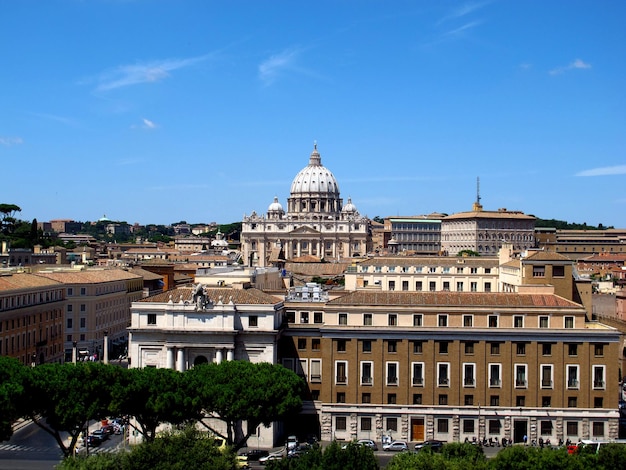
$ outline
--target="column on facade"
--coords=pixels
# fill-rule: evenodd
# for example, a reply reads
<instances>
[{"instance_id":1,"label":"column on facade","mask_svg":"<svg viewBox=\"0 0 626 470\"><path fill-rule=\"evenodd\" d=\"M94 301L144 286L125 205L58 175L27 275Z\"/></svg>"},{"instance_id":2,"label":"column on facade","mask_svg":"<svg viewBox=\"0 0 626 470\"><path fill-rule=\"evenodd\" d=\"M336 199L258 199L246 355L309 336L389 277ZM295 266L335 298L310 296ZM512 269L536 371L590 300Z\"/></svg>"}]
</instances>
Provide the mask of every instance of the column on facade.
<instances>
[{"instance_id":1,"label":"column on facade","mask_svg":"<svg viewBox=\"0 0 626 470\"><path fill-rule=\"evenodd\" d=\"M218 365L219 364L222 362L223 358L223 353L221 349L217 349L215 355L215 361Z\"/></svg>"},{"instance_id":2,"label":"column on facade","mask_svg":"<svg viewBox=\"0 0 626 470\"><path fill-rule=\"evenodd\" d=\"M185 357L185 350L182 348L178 348L177 353L177 370L181 372L185 372L185 361L184 363Z\"/></svg>"},{"instance_id":3,"label":"column on facade","mask_svg":"<svg viewBox=\"0 0 626 470\"><path fill-rule=\"evenodd\" d=\"M232 349L227 349L227 361L233 361L234 359L234 350Z\"/></svg>"},{"instance_id":4,"label":"column on facade","mask_svg":"<svg viewBox=\"0 0 626 470\"><path fill-rule=\"evenodd\" d=\"M166 367L169 369L174 369L175 367L174 352L174 348L172 347L167 347L166 352Z\"/></svg>"},{"instance_id":5,"label":"column on facade","mask_svg":"<svg viewBox=\"0 0 626 470\"><path fill-rule=\"evenodd\" d=\"M296 247L297 253L296 251L296 256L299 257L301 256L301 241L299 240L295 243L297 243Z\"/></svg>"}]
</instances>

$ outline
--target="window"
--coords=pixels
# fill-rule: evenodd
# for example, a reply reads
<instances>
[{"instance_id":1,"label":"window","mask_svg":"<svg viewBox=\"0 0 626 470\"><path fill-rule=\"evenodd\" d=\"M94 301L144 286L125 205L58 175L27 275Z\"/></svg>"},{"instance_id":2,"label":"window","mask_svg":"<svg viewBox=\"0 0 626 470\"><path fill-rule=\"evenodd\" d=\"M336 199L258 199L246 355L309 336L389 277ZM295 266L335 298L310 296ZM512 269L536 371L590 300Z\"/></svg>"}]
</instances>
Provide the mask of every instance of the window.
<instances>
[{"instance_id":1,"label":"window","mask_svg":"<svg viewBox=\"0 0 626 470\"><path fill-rule=\"evenodd\" d=\"M343 416L338 416L336 417L335 418L335 428L338 430L346 430L347 419Z\"/></svg>"},{"instance_id":2,"label":"window","mask_svg":"<svg viewBox=\"0 0 626 470\"><path fill-rule=\"evenodd\" d=\"M362 343L362 351L365 352L371 352L372 350L372 344L371 340L363 340Z\"/></svg>"},{"instance_id":3,"label":"window","mask_svg":"<svg viewBox=\"0 0 626 470\"><path fill-rule=\"evenodd\" d=\"M490 343L490 354L493 355L499 355L500 353L500 343L495 342L491 342L493 343Z\"/></svg>"},{"instance_id":4,"label":"window","mask_svg":"<svg viewBox=\"0 0 626 470\"><path fill-rule=\"evenodd\" d=\"M447 405L448 403L448 395L446 394L440 394L438 397L438 404L441 405Z\"/></svg>"},{"instance_id":5,"label":"window","mask_svg":"<svg viewBox=\"0 0 626 470\"><path fill-rule=\"evenodd\" d=\"M489 383L490 387L500 387L501 385L501 375L500 377L501 365L499 364L489 364Z\"/></svg>"},{"instance_id":6,"label":"window","mask_svg":"<svg viewBox=\"0 0 626 470\"><path fill-rule=\"evenodd\" d=\"M565 275L565 267L563 266L553 266L552 269L553 277L564 277Z\"/></svg>"},{"instance_id":7,"label":"window","mask_svg":"<svg viewBox=\"0 0 626 470\"><path fill-rule=\"evenodd\" d=\"M458 275L459 274L462 274L464 272L464 268L462 267L457 267L456 271Z\"/></svg>"},{"instance_id":8,"label":"window","mask_svg":"<svg viewBox=\"0 0 626 470\"><path fill-rule=\"evenodd\" d=\"M526 364L515 364L515 384L516 388L526 388L528 384L527 381L527 368Z\"/></svg>"},{"instance_id":9,"label":"window","mask_svg":"<svg viewBox=\"0 0 626 470\"><path fill-rule=\"evenodd\" d=\"M547 389L551 389L553 387L552 372L552 365L541 365L541 388Z\"/></svg>"},{"instance_id":10,"label":"window","mask_svg":"<svg viewBox=\"0 0 626 470\"><path fill-rule=\"evenodd\" d=\"M542 407L551 407L551 397L549 396L542 396Z\"/></svg>"},{"instance_id":11,"label":"window","mask_svg":"<svg viewBox=\"0 0 626 470\"><path fill-rule=\"evenodd\" d=\"M393 417L391 417L386 419L386 430L391 431L397 431L398 428L397 423L397 418Z\"/></svg>"},{"instance_id":12,"label":"window","mask_svg":"<svg viewBox=\"0 0 626 470\"><path fill-rule=\"evenodd\" d=\"M361 362L361 384L364 385L372 385L373 381L373 377L372 373L373 369L373 363L371 362Z\"/></svg>"},{"instance_id":13,"label":"window","mask_svg":"<svg viewBox=\"0 0 626 470\"><path fill-rule=\"evenodd\" d=\"M336 372L336 383L339 384L346 384L347 382L347 377L348 363L345 361L337 361L335 366Z\"/></svg>"},{"instance_id":14,"label":"window","mask_svg":"<svg viewBox=\"0 0 626 470\"><path fill-rule=\"evenodd\" d=\"M420 314L414 314L413 317L413 326L419 327L423 326L423 316Z\"/></svg>"},{"instance_id":15,"label":"window","mask_svg":"<svg viewBox=\"0 0 626 470\"><path fill-rule=\"evenodd\" d=\"M568 344L568 355L573 356L577 356L577 344Z\"/></svg>"},{"instance_id":16,"label":"window","mask_svg":"<svg viewBox=\"0 0 626 470\"><path fill-rule=\"evenodd\" d=\"M566 424L566 431L568 436L573 436L578 437L578 422L574 421L567 421Z\"/></svg>"},{"instance_id":17,"label":"window","mask_svg":"<svg viewBox=\"0 0 626 470\"><path fill-rule=\"evenodd\" d=\"M550 343L543 343L542 346L542 354L545 356L550 356L552 352L551 349L552 344Z\"/></svg>"},{"instance_id":18,"label":"window","mask_svg":"<svg viewBox=\"0 0 626 470\"><path fill-rule=\"evenodd\" d=\"M83 317L81 318L80 319L80 328L82 329L86 328L86 319L87 318Z\"/></svg>"},{"instance_id":19,"label":"window","mask_svg":"<svg viewBox=\"0 0 626 470\"><path fill-rule=\"evenodd\" d=\"M448 433L449 426L448 425L448 419L437 419L437 432L440 433Z\"/></svg>"},{"instance_id":20,"label":"window","mask_svg":"<svg viewBox=\"0 0 626 470\"><path fill-rule=\"evenodd\" d=\"M340 352L345 352L346 350L346 340L342 339L338 339L337 342L337 351Z\"/></svg>"},{"instance_id":21,"label":"window","mask_svg":"<svg viewBox=\"0 0 626 470\"><path fill-rule=\"evenodd\" d=\"M539 319L539 327L542 328L549 328L549 317L547 316L540 316Z\"/></svg>"},{"instance_id":22,"label":"window","mask_svg":"<svg viewBox=\"0 0 626 470\"><path fill-rule=\"evenodd\" d=\"M449 364L447 363L438 363L437 372L438 370L438 385L446 387L449 386Z\"/></svg>"},{"instance_id":23,"label":"window","mask_svg":"<svg viewBox=\"0 0 626 470\"><path fill-rule=\"evenodd\" d=\"M345 392L337 392L336 398L337 396L336 402L339 403L345 403L346 401Z\"/></svg>"},{"instance_id":24,"label":"window","mask_svg":"<svg viewBox=\"0 0 626 470\"><path fill-rule=\"evenodd\" d=\"M564 319L564 327L567 329L573 329L574 327L574 317L572 316L566 316Z\"/></svg>"},{"instance_id":25,"label":"window","mask_svg":"<svg viewBox=\"0 0 626 470\"><path fill-rule=\"evenodd\" d=\"M593 366L593 389L605 389L605 379L604 381L605 374L605 370L604 366L600 365L601 366Z\"/></svg>"},{"instance_id":26,"label":"window","mask_svg":"<svg viewBox=\"0 0 626 470\"><path fill-rule=\"evenodd\" d=\"M567 389L576 389L579 387L578 374L578 365L568 365L566 369L567 373Z\"/></svg>"},{"instance_id":27,"label":"window","mask_svg":"<svg viewBox=\"0 0 626 470\"><path fill-rule=\"evenodd\" d=\"M498 316L496 315L489 315L488 318L488 326L491 328L497 328L498 326Z\"/></svg>"},{"instance_id":28,"label":"window","mask_svg":"<svg viewBox=\"0 0 626 470\"><path fill-rule=\"evenodd\" d=\"M67 290L67 295L69 296L73 296L73 289L72 287L68 287Z\"/></svg>"},{"instance_id":29,"label":"window","mask_svg":"<svg viewBox=\"0 0 626 470\"><path fill-rule=\"evenodd\" d=\"M286 322L289 323L295 323L295 312L293 311L287 311L286 314Z\"/></svg>"},{"instance_id":30,"label":"window","mask_svg":"<svg viewBox=\"0 0 626 470\"><path fill-rule=\"evenodd\" d=\"M520 315L521 316L514 316L514 328L523 328L524 326L524 317Z\"/></svg>"},{"instance_id":31,"label":"window","mask_svg":"<svg viewBox=\"0 0 626 470\"><path fill-rule=\"evenodd\" d=\"M604 435L604 422L593 422L592 427L592 435L595 437L603 437Z\"/></svg>"},{"instance_id":32,"label":"window","mask_svg":"<svg viewBox=\"0 0 626 470\"><path fill-rule=\"evenodd\" d=\"M438 315L438 326L441 327L447 327L448 325L448 315L446 314L442 314Z\"/></svg>"},{"instance_id":33,"label":"window","mask_svg":"<svg viewBox=\"0 0 626 470\"><path fill-rule=\"evenodd\" d=\"M313 338L311 343L311 347L313 351L318 351L321 349L320 345L321 347L320 339L318 338Z\"/></svg>"},{"instance_id":34,"label":"window","mask_svg":"<svg viewBox=\"0 0 626 470\"><path fill-rule=\"evenodd\" d=\"M393 340L388 340L387 344L387 348L389 353L396 353L397 351L397 341Z\"/></svg>"},{"instance_id":35,"label":"window","mask_svg":"<svg viewBox=\"0 0 626 470\"><path fill-rule=\"evenodd\" d=\"M477 282L470 282L470 291L473 292L477 292L478 290Z\"/></svg>"},{"instance_id":36,"label":"window","mask_svg":"<svg viewBox=\"0 0 626 470\"><path fill-rule=\"evenodd\" d=\"M423 342L421 341L413 341L413 353L416 354L422 354L423 352Z\"/></svg>"},{"instance_id":37,"label":"window","mask_svg":"<svg viewBox=\"0 0 626 470\"><path fill-rule=\"evenodd\" d=\"M463 433L468 433L472 434L474 433L475 425L475 421L472 419L464 419L463 422Z\"/></svg>"},{"instance_id":38,"label":"window","mask_svg":"<svg viewBox=\"0 0 626 470\"><path fill-rule=\"evenodd\" d=\"M363 393L362 394L362 403L367 404L371 403L371 393L367 392Z\"/></svg>"},{"instance_id":39,"label":"window","mask_svg":"<svg viewBox=\"0 0 626 470\"><path fill-rule=\"evenodd\" d=\"M448 281L444 281L443 284L443 290L445 291L449 291L450 289L450 283Z\"/></svg>"},{"instance_id":40,"label":"window","mask_svg":"<svg viewBox=\"0 0 626 470\"><path fill-rule=\"evenodd\" d=\"M603 397L594 397L594 408L603 408Z\"/></svg>"},{"instance_id":41,"label":"window","mask_svg":"<svg viewBox=\"0 0 626 470\"><path fill-rule=\"evenodd\" d=\"M397 402L397 398L395 393L389 393L387 396L387 404L396 404Z\"/></svg>"},{"instance_id":42,"label":"window","mask_svg":"<svg viewBox=\"0 0 626 470\"><path fill-rule=\"evenodd\" d=\"M497 435L500 434L501 428L501 424L500 420L496 419L491 419L489 420L488 421L488 430L489 434L493 434Z\"/></svg>"},{"instance_id":43,"label":"window","mask_svg":"<svg viewBox=\"0 0 626 470\"><path fill-rule=\"evenodd\" d=\"M543 435L551 435L552 433L553 428L552 421L546 420L542 420L544 421L540 421L540 434Z\"/></svg>"},{"instance_id":44,"label":"window","mask_svg":"<svg viewBox=\"0 0 626 470\"><path fill-rule=\"evenodd\" d=\"M497 395L494 395L490 396L490 406L499 406L499 396Z\"/></svg>"},{"instance_id":45,"label":"window","mask_svg":"<svg viewBox=\"0 0 626 470\"><path fill-rule=\"evenodd\" d=\"M297 344L298 346L298 350L306 350L307 348L307 342L306 338L298 338Z\"/></svg>"},{"instance_id":46,"label":"window","mask_svg":"<svg viewBox=\"0 0 626 470\"><path fill-rule=\"evenodd\" d=\"M312 400L316 401L320 401L319 400L320 391L316 389L312 390L311 391L311 396Z\"/></svg>"},{"instance_id":47,"label":"window","mask_svg":"<svg viewBox=\"0 0 626 470\"><path fill-rule=\"evenodd\" d=\"M322 323L323 321L323 316L322 312L314 312L314 323Z\"/></svg>"},{"instance_id":48,"label":"window","mask_svg":"<svg viewBox=\"0 0 626 470\"><path fill-rule=\"evenodd\" d=\"M517 396L516 397L516 405L517 407L521 407L525 406L525 396L521 395Z\"/></svg>"},{"instance_id":49,"label":"window","mask_svg":"<svg viewBox=\"0 0 626 470\"><path fill-rule=\"evenodd\" d=\"M474 342L468 341L464 343L464 347L465 353L466 355L470 355L474 354Z\"/></svg>"},{"instance_id":50,"label":"window","mask_svg":"<svg viewBox=\"0 0 626 470\"><path fill-rule=\"evenodd\" d=\"M339 325L347 325L347 313L339 313L339 317L338 315L339 321Z\"/></svg>"},{"instance_id":51,"label":"window","mask_svg":"<svg viewBox=\"0 0 626 470\"><path fill-rule=\"evenodd\" d=\"M256 315L250 315L249 318L249 327L258 327L258 316Z\"/></svg>"},{"instance_id":52,"label":"window","mask_svg":"<svg viewBox=\"0 0 626 470\"><path fill-rule=\"evenodd\" d=\"M415 386L424 386L424 363L412 363L412 384Z\"/></svg>"},{"instance_id":53,"label":"window","mask_svg":"<svg viewBox=\"0 0 626 470\"><path fill-rule=\"evenodd\" d=\"M73 306L72 304L68 304L67 307L67 311L68 313L73 312Z\"/></svg>"},{"instance_id":54,"label":"window","mask_svg":"<svg viewBox=\"0 0 626 470\"><path fill-rule=\"evenodd\" d=\"M388 317L388 325L391 326L396 326L397 324L397 314L389 314Z\"/></svg>"},{"instance_id":55,"label":"window","mask_svg":"<svg viewBox=\"0 0 626 470\"><path fill-rule=\"evenodd\" d=\"M309 312L301 312L300 315L300 322L303 324L308 324L309 322ZM341 317L342 313L341 315L340 313L340 319ZM341 325L341 322L340 323Z\"/></svg>"},{"instance_id":56,"label":"window","mask_svg":"<svg viewBox=\"0 0 626 470\"><path fill-rule=\"evenodd\" d=\"M478 272L478 268L474 267L471 267L470 269L470 273L473 274L477 274Z\"/></svg>"},{"instance_id":57,"label":"window","mask_svg":"<svg viewBox=\"0 0 626 470\"><path fill-rule=\"evenodd\" d=\"M517 355L525 355L526 353L526 344L524 343L516 343L516 351Z\"/></svg>"},{"instance_id":58,"label":"window","mask_svg":"<svg viewBox=\"0 0 626 470\"><path fill-rule=\"evenodd\" d=\"M464 286L463 282L457 282L456 287L457 292L462 292L464 288Z\"/></svg>"},{"instance_id":59,"label":"window","mask_svg":"<svg viewBox=\"0 0 626 470\"><path fill-rule=\"evenodd\" d=\"M545 277L545 266L533 266L533 271L532 276L535 277L541 277L541 278Z\"/></svg>"},{"instance_id":60,"label":"window","mask_svg":"<svg viewBox=\"0 0 626 470\"><path fill-rule=\"evenodd\" d=\"M438 341L439 347L439 353L442 354L448 354L448 342L444 341L440 341L439 343Z\"/></svg>"},{"instance_id":61,"label":"window","mask_svg":"<svg viewBox=\"0 0 626 470\"><path fill-rule=\"evenodd\" d=\"M421 405L422 403L422 394L413 394L413 404L416 405Z\"/></svg>"},{"instance_id":62,"label":"window","mask_svg":"<svg viewBox=\"0 0 626 470\"><path fill-rule=\"evenodd\" d=\"M396 362L387 362L386 366L387 374L387 385L398 385L398 363Z\"/></svg>"},{"instance_id":63,"label":"window","mask_svg":"<svg viewBox=\"0 0 626 470\"><path fill-rule=\"evenodd\" d=\"M395 289L395 281L389 281L388 284L388 290L390 291L394 291Z\"/></svg>"},{"instance_id":64,"label":"window","mask_svg":"<svg viewBox=\"0 0 626 470\"><path fill-rule=\"evenodd\" d=\"M80 312L85 312L86 310L86 305L84 304L80 304Z\"/></svg>"},{"instance_id":65,"label":"window","mask_svg":"<svg viewBox=\"0 0 626 470\"><path fill-rule=\"evenodd\" d=\"M404 291L408 291L409 289L409 282L407 281L402 281L402 290Z\"/></svg>"},{"instance_id":66,"label":"window","mask_svg":"<svg viewBox=\"0 0 626 470\"><path fill-rule=\"evenodd\" d=\"M416 291L422 291L422 281L416 281Z\"/></svg>"},{"instance_id":67,"label":"window","mask_svg":"<svg viewBox=\"0 0 626 470\"><path fill-rule=\"evenodd\" d=\"M464 398L464 405L467 406L473 406L473 395L465 395Z\"/></svg>"},{"instance_id":68,"label":"window","mask_svg":"<svg viewBox=\"0 0 626 470\"><path fill-rule=\"evenodd\" d=\"M488 293L491 292L492 288L491 287L491 282L485 282L484 285L484 291Z\"/></svg>"},{"instance_id":69,"label":"window","mask_svg":"<svg viewBox=\"0 0 626 470\"><path fill-rule=\"evenodd\" d=\"M147 324L150 325L155 325L157 324L157 320L156 315L155 313L149 313L147 316Z\"/></svg>"},{"instance_id":70,"label":"window","mask_svg":"<svg viewBox=\"0 0 626 470\"><path fill-rule=\"evenodd\" d=\"M319 359L311 359L310 364L310 381L316 383L322 382L321 381L322 377L321 376L322 367L321 366L321 360Z\"/></svg>"},{"instance_id":71,"label":"window","mask_svg":"<svg viewBox=\"0 0 626 470\"><path fill-rule=\"evenodd\" d=\"M473 316L471 315L463 315L463 326L466 327L472 327L473 325Z\"/></svg>"},{"instance_id":72,"label":"window","mask_svg":"<svg viewBox=\"0 0 626 470\"><path fill-rule=\"evenodd\" d=\"M363 315L363 325L366 326L371 326L372 324L372 314L368 313L367 313Z\"/></svg>"},{"instance_id":73,"label":"window","mask_svg":"<svg viewBox=\"0 0 626 470\"><path fill-rule=\"evenodd\" d=\"M594 347L594 355L597 356L603 356L604 354L604 345L602 344L595 344Z\"/></svg>"},{"instance_id":74,"label":"window","mask_svg":"<svg viewBox=\"0 0 626 470\"><path fill-rule=\"evenodd\" d=\"M432 282L429 282L429 291L433 292L436 291L436 283L434 281L430 281Z\"/></svg>"},{"instance_id":75,"label":"window","mask_svg":"<svg viewBox=\"0 0 626 470\"><path fill-rule=\"evenodd\" d=\"M465 387L475 387L475 364L471 363L464 363L463 366L463 383Z\"/></svg>"},{"instance_id":76,"label":"window","mask_svg":"<svg viewBox=\"0 0 626 470\"><path fill-rule=\"evenodd\" d=\"M361 420L361 430L364 431L370 431L371 429L371 418L369 417L362 417Z\"/></svg>"},{"instance_id":77,"label":"window","mask_svg":"<svg viewBox=\"0 0 626 470\"><path fill-rule=\"evenodd\" d=\"M70 330L73 328L73 320L72 318L68 318L67 321L67 329Z\"/></svg>"},{"instance_id":78,"label":"window","mask_svg":"<svg viewBox=\"0 0 626 470\"><path fill-rule=\"evenodd\" d=\"M577 397L568 397L568 407L573 408L577 407Z\"/></svg>"},{"instance_id":79,"label":"window","mask_svg":"<svg viewBox=\"0 0 626 470\"><path fill-rule=\"evenodd\" d=\"M85 287L81 287L80 290L80 294L81 296L85 296L86 294L86 289Z\"/></svg>"}]
</instances>

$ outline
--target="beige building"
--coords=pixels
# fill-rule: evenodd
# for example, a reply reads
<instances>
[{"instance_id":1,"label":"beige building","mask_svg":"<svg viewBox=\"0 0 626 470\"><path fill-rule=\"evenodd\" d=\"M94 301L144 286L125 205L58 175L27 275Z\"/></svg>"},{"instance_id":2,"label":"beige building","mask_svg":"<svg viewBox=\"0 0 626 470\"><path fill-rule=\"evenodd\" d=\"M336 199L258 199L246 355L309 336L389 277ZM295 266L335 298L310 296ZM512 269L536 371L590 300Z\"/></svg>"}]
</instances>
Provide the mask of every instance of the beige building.
<instances>
[{"instance_id":1,"label":"beige building","mask_svg":"<svg viewBox=\"0 0 626 470\"><path fill-rule=\"evenodd\" d=\"M280 264L287 260L308 256L322 260L331 261L363 255L369 251L368 219L360 215L355 205L349 200L344 207L338 184L332 172L322 165L316 145L309 159L309 164L298 173L292 182L286 213L277 198L269 205L266 215L260 215L253 211L250 215L244 216L242 225L241 242L244 261L247 265L261 267Z\"/></svg>"},{"instance_id":2,"label":"beige building","mask_svg":"<svg viewBox=\"0 0 626 470\"><path fill-rule=\"evenodd\" d=\"M480 204L476 201L471 212L463 212L443 217L441 225L441 250L448 255L453 256L464 250L471 250L481 255L496 256L504 243L512 244L515 251L521 251L536 247L534 231L535 217L516 211L509 211L505 209L500 209L496 211L485 211Z\"/></svg>"},{"instance_id":3,"label":"beige building","mask_svg":"<svg viewBox=\"0 0 626 470\"><path fill-rule=\"evenodd\" d=\"M286 426L302 432L305 424L308 432L319 432L323 440L367 438L380 441L383 435L410 441L439 439L450 442L463 442L465 438L507 438L519 443L526 434L530 439L577 440L581 438L605 439L618 437L618 358L619 332L602 324L585 321L586 312L581 306L554 294L370 291L365 289L326 301L314 302L291 299L285 303L288 326L281 334L279 358L285 366L292 367L307 380L309 397L301 417Z\"/></svg>"}]
</instances>

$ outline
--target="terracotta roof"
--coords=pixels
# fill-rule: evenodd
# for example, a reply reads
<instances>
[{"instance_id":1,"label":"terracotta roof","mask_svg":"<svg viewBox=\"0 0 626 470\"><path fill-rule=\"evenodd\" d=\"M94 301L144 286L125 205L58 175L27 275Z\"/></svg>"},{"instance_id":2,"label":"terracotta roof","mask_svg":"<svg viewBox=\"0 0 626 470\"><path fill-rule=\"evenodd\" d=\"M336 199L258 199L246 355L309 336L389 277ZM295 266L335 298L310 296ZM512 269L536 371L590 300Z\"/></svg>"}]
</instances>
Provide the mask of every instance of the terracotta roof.
<instances>
[{"instance_id":1,"label":"terracotta roof","mask_svg":"<svg viewBox=\"0 0 626 470\"><path fill-rule=\"evenodd\" d=\"M299 257L296 257L292 258L291 262L302 263L319 263L321 262L319 257L312 255L310 255L306 254Z\"/></svg>"},{"instance_id":2,"label":"terracotta roof","mask_svg":"<svg viewBox=\"0 0 626 470\"><path fill-rule=\"evenodd\" d=\"M27 273L14 273L16 274L4 275L0 275L0 292L5 291L24 289L31 288L53 287L61 284L59 281L43 278L33 274Z\"/></svg>"},{"instance_id":3,"label":"terracotta roof","mask_svg":"<svg viewBox=\"0 0 626 470\"><path fill-rule=\"evenodd\" d=\"M348 266L350 266L351 262L341 263L302 263L288 262L284 265L286 270L293 273L309 276L338 276L343 274Z\"/></svg>"},{"instance_id":4,"label":"terracotta roof","mask_svg":"<svg viewBox=\"0 0 626 470\"><path fill-rule=\"evenodd\" d=\"M509 307L580 307L580 305L553 294L529 294L507 293L470 293L448 292L405 292L383 291L370 292L366 291L356 291L330 301L326 305L342 305L401 306L447 306L454 307L473 306L502 308Z\"/></svg>"},{"instance_id":5,"label":"terracotta roof","mask_svg":"<svg viewBox=\"0 0 626 470\"><path fill-rule=\"evenodd\" d=\"M469 265L496 267L499 265L499 259L496 257L488 257L484 256L478 257L452 257L434 256L428 257L420 256L416 257L410 256L376 257L365 260L359 264L365 266L420 266L436 265L439 266L457 266L461 267Z\"/></svg>"},{"instance_id":6,"label":"terracotta roof","mask_svg":"<svg viewBox=\"0 0 626 470\"><path fill-rule=\"evenodd\" d=\"M102 270L70 271L46 272L40 272L35 275L68 284L87 284L136 279L140 278L139 275L120 269L106 269Z\"/></svg>"},{"instance_id":7,"label":"terracotta roof","mask_svg":"<svg viewBox=\"0 0 626 470\"><path fill-rule=\"evenodd\" d=\"M216 303L221 299L223 303L229 303L231 296L234 304L269 304L273 305L282 302L282 299L267 294L255 288L244 289L222 288L215 288L207 287L205 290L211 302ZM170 300L170 296L174 303L180 302L180 300L192 302L193 287L180 287L143 299L138 302L146 302L165 303Z\"/></svg>"},{"instance_id":8,"label":"terracotta roof","mask_svg":"<svg viewBox=\"0 0 626 470\"><path fill-rule=\"evenodd\" d=\"M147 281L154 280L158 280L163 279L163 276L141 268L139 267L132 267L131 272L138 275L143 277L143 279Z\"/></svg>"},{"instance_id":9,"label":"terracotta roof","mask_svg":"<svg viewBox=\"0 0 626 470\"><path fill-rule=\"evenodd\" d=\"M555 260L562 261L571 261L571 259L567 257L556 252L541 250L536 251L529 251L529 254L523 259L530 260L544 260L557 261Z\"/></svg>"},{"instance_id":10,"label":"terracotta roof","mask_svg":"<svg viewBox=\"0 0 626 470\"><path fill-rule=\"evenodd\" d=\"M456 219L515 219L536 220L535 216L527 215L518 211L510 211L502 210L500 211L476 211L462 212L450 215L443 218L444 221Z\"/></svg>"}]
</instances>

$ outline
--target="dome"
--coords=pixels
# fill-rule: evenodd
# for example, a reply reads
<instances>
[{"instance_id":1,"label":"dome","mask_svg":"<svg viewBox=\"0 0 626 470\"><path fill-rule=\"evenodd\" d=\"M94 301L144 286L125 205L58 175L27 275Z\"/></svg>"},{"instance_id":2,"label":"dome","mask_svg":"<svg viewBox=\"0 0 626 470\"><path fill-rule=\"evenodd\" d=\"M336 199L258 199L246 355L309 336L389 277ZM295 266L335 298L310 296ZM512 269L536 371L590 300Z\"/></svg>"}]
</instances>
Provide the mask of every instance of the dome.
<instances>
[{"instance_id":1,"label":"dome","mask_svg":"<svg viewBox=\"0 0 626 470\"><path fill-rule=\"evenodd\" d=\"M336 180L332 172L322 165L320 155L315 144L314 149L310 156L309 165L304 168L297 174L292 183L291 188L291 197L307 194L322 194L328 197L339 197L339 188Z\"/></svg>"},{"instance_id":2,"label":"dome","mask_svg":"<svg viewBox=\"0 0 626 470\"><path fill-rule=\"evenodd\" d=\"M356 206L352 203L351 198L348 198L348 200L347 204L343 207L342 211L344 212L355 213L357 212L357 210Z\"/></svg>"},{"instance_id":3,"label":"dome","mask_svg":"<svg viewBox=\"0 0 626 470\"><path fill-rule=\"evenodd\" d=\"M274 201L270 204L268 208L268 212L284 212L282 205L279 202L277 197L274 197Z\"/></svg>"}]
</instances>

